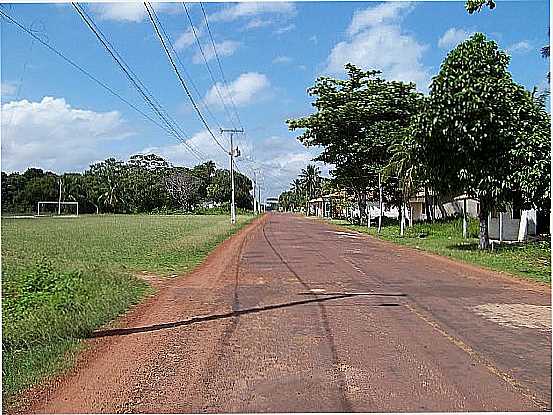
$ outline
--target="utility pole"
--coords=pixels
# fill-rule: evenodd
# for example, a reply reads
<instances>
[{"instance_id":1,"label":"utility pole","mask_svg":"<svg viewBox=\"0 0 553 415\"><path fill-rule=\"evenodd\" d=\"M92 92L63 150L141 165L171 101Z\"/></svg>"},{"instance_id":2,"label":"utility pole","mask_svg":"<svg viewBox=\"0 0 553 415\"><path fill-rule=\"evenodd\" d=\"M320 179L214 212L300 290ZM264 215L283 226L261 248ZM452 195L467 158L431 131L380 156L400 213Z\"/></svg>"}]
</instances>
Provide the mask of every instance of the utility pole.
<instances>
[{"instance_id":1,"label":"utility pole","mask_svg":"<svg viewBox=\"0 0 553 415\"><path fill-rule=\"evenodd\" d=\"M256 194L257 182L256 171L254 170L253 172L254 176L253 195L254 214L255 215L259 214L258 213L257 206L257 199Z\"/></svg>"},{"instance_id":2,"label":"utility pole","mask_svg":"<svg viewBox=\"0 0 553 415\"><path fill-rule=\"evenodd\" d=\"M381 231L382 225L382 214L383 209L382 194L382 192L381 173L378 173L378 177L379 195L379 216L378 229L378 233L382 232Z\"/></svg>"},{"instance_id":3,"label":"utility pole","mask_svg":"<svg viewBox=\"0 0 553 415\"><path fill-rule=\"evenodd\" d=\"M61 209L62 191L62 180L60 176L59 183L59 192L58 209L58 215L61 215Z\"/></svg>"},{"instance_id":4,"label":"utility pole","mask_svg":"<svg viewBox=\"0 0 553 415\"><path fill-rule=\"evenodd\" d=\"M230 149L229 153L230 159L230 165L231 187L231 223L235 224L236 220L235 201L235 196L234 173L234 159L235 155L239 157L240 153L238 147L234 150L233 143L233 133L244 133L243 129L220 129L222 135L225 131L226 132L230 133Z\"/></svg>"},{"instance_id":5,"label":"utility pole","mask_svg":"<svg viewBox=\"0 0 553 415\"><path fill-rule=\"evenodd\" d=\"M261 186L257 186L257 205L259 208L259 213L261 213Z\"/></svg>"}]
</instances>

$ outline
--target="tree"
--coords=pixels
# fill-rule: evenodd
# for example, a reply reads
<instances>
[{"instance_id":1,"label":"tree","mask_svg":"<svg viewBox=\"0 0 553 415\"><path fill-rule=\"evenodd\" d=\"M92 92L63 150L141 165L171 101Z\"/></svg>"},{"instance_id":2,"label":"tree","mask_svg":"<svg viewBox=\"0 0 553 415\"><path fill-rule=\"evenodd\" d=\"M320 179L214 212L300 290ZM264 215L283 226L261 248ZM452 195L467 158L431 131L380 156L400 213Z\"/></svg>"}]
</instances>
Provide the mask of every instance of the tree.
<instances>
[{"instance_id":1,"label":"tree","mask_svg":"<svg viewBox=\"0 0 553 415\"><path fill-rule=\"evenodd\" d=\"M211 183L207 189L207 195L208 199L216 203L226 204L230 202L231 198L231 192L230 171L226 169L220 169L215 172ZM250 179L240 173L235 172L234 176L235 184L235 203L238 208L247 209L253 209L253 199L250 193L252 189L252 183Z\"/></svg>"},{"instance_id":2,"label":"tree","mask_svg":"<svg viewBox=\"0 0 553 415\"><path fill-rule=\"evenodd\" d=\"M321 185L320 168L313 164L308 164L306 169L302 169L299 177L302 184L302 188L305 190L307 202L311 199L315 197L320 196L321 190Z\"/></svg>"},{"instance_id":3,"label":"tree","mask_svg":"<svg viewBox=\"0 0 553 415\"><path fill-rule=\"evenodd\" d=\"M95 203L104 207L107 211L112 212L120 211L125 208L124 189L125 174L124 171L125 167L123 162L119 161L114 158L109 158L104 161L97 163L91 165L88 174L94 176L94 184L96 188L94 193L98 195Z\"/></svg>"},{"instance_id":4,"label":"tree","mask_svg":"<svg viewBox=\"0 0 553 415\"><path fill-rule=\"evenodd\" d=\"M137 213L140 212L150 212L156 209L168 208L171 203L170 197L165 186L165 177L170 174L171 166L166 160L155 154L138 154L132 155L123 170L124 174L122 185L125 202L125 211Z\"/></svg>"},{"instance_id":5,"label":"tree","mask_svg":"<svg viewBox=\"0 0 553 415\"><path fill-rule=\"evenodd\" d=\"M391 156L390 161L387 166L383 169L383 179L386 183L389 177L393 175L397 178L401 201L400 204L400 233L403 237L405 222L405 209L410 197L414 195L421 185L424 168L417 157L416 144L411 134L406 134L401 141L399 141L391 146Z\"/></svg>"},{"instance_id":6,"label":"tree","mask_svg":"<svg viewBox=\"0 0 553 415\"><path fill-rule=\"evenodd\" d=\"M537 141L550 134L542 128L548 123L544 120L536 126L535 122L540 112L530 93L513 81L507 69L510 57L498 49L495 42L487 40L483 34L477 33L450 52L442 64L439 73L432 81L429 98L425 101L423 110L415 122L414 132L418 145L418 156L423 162L432 180L432 187L445 194L456 194L465 193L479 200L480 248L485 250L489 245L487 214L496 207L500 207L512 200L513 192L519 190L530 176L521 165L529 166L520 158L524 151L534 153L534 146L528 138L528 133ZM529 197L531 192L524 190L524 196ZM527 203L536 202L528 198Z\"/></svg>"},{"instance_id":7,"label":"tree","mask_svg":"<svg viewBox=\"0 0 553 415\"><path fill-rule=\"evenodd\" d=\"M481 9L485 6L489 7L491 11L492 10L496 7L494 0L466 0L465 5L465 7L469 14L471 14L475 12L480 12Z\"/></svg>"},{"instance_id":8,"label":"tree","mask_svg":"<svg viewBox=\"0 0 553 415\"><path fill-rule=\"evenodd\" d=\"M216 166L213 161L209 161L202 164L196 166L191 169L191 174L195 177L200 180L200 185L198 191L198 196L200 201L205 201L207 198L207 188L211 183L216 170Z\"/></svg>"},{"instance_id":9,"label":"tree","mask_svg":"<svg viewBox=\"0 0 553 415\"><path fill-rule=\"evenodd\" d=\"M281 206L284 210L285 211L293 211L296 205L296 195L294 191L289 190L282 192L279 196L279 206Z\"/></svg>"},{"instance_id":10,"label":"tree","mask_svg":"<svg viewBox=\"0 0 553 415\"><path fill-rule=\"evenodd\" d=\"M176 168L172 174L165 178L165 184L167 191L176 202L178 203L179 207L185 211L189 211L199 200L199 191L201 184L201 180L193 176L187 171L189 169L180 168Z\"/></svg>"},{"instance_id":11,"label":"tree","mask_svg":"<svg viewBox=\"0 0 553 415\"><path fill-rule=\"evenodd\" d=\"M290 189L293 194L294 207L300 208L302 206L306 206L307 200L306 193L302 180L296 177L290 184Z\"/></svg>"},{"instance_id":12,"label":"tree","mask_svg":"<svg viewBox=\"0 0 553 415\"><path fill-rule=\"evenodd\" d=\"M94 198L90 196L90 187L91 183L87 180L88 176L78 173L65 173L62 178L63 201L75 201L79 203L79 213L90 213L94 212L98 213L98 206Z\"/></svg>"},{"instance_id":13,"label":"tree","mask_svg":"<svg viewBox=\"0 0 553 415\"><path fill-rule=\"evenodd\" d=\"M308 90L309 95L317 97L312 105L316 108L316 113L302 118L286 121L290 130L306 129L298 138L305 146L323 146L323 151L315 160L336 165L332 173L338 186L351 190L358 201L360 212L364 217L367 192L377 189L379 172L389 163L391 145L404 137L405 132L418 108L422 95L415 91L415 85L396 81L387 81L381 78L379 71L364 71L351 64L346 64L347 79L343 80L324 77L317 78L314 86Z\"/></svg>"},{"instance_id":14,"label":"tree","mask_svg":"<svg viewBox=\"0 0 553 415\"><path fill-rule=\"evenodd\" d=\"M520 118L521 126L521 134L517 136L514 147L510 151L510 168L509 185L514 194L514 198L518 198L520 208L536 208L542 211L550 211L551 201L551 118L544 105L531 99L526 94L522 96L527 101Z\"/></svg>"}]
</instances>

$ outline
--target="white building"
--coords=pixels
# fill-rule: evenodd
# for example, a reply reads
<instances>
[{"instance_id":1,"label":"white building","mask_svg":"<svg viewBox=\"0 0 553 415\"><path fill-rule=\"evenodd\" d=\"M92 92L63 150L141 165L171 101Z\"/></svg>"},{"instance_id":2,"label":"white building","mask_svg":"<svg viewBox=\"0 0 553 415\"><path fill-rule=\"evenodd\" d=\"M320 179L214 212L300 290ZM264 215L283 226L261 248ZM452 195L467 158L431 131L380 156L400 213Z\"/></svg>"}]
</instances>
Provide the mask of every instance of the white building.
<instances>
[{"instance_id":1,"label":"white building","mask_svg":"<svg viewBox=\"0 0 553 415\"><path fill-rule=\"evenodd\" d=\"M535 209L527 210L514 209L508 208L505 212L492 211L488 218L488 228L490 240L507 241L523 241L528 239L528 236L536 235L537 231L537 215ZM480 208L478 200L473 199L466 195L461 195L442 205L448 217L457 214L462 217L465 211L467 217L477 218L479 214ZM415 221L427 220L424 192L418 192L415 196L410 199L407 217ZM432 209L435 218L442 218L442 212L434 205Z\"/></svg>"}]
</instances>

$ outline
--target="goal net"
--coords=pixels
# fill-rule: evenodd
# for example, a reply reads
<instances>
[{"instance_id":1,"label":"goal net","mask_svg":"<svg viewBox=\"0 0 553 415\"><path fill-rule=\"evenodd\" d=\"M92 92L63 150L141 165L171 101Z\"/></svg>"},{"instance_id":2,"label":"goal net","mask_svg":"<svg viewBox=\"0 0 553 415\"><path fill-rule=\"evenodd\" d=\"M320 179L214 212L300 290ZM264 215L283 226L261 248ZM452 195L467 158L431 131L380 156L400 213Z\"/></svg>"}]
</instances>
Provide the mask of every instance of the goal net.
<instances>
[{"instance_id":1,"label":"goal net","mask_svg":"<svg viewBox=\"0 0 553 415\"><path fill-rule=\"evenodd\" d=\"M78 216L79 212L78 202L68 202L46 201L39 201L37 204L37 216L50 216L57 215L74 216Z\"/></svg>"}]
</instances>

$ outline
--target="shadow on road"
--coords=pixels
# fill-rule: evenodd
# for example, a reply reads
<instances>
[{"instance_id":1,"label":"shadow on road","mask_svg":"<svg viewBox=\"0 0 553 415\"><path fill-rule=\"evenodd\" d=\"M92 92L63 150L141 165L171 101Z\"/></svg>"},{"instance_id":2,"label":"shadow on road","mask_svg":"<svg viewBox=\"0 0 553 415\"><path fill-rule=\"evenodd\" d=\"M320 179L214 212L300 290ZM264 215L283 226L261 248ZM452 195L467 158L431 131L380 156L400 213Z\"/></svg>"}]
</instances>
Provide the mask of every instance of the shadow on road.
<instances>
[{"instance_id":1,"label":"shadow on road","mask_svg":"<svg viewBox=\"0 0 553 415\"><path fill-rule=\"evenodd\" d=\"M148 332L184 326L197 323L229 318L247 314L255 313L313 303L319 303L334 300L348 298L358 296L364 294L347 293L349 294L337 295L330 297L311 299L257 307L233 311L226 313L194 317L187 319L173 322L157 324L149 326L130 328L123 328L104 330L100 330L92 333L90 337L93 338L106 337ZM396 303L381 303L372 305L375 307L392 307L401 305Z\"/></svg>"}]
</instances>

